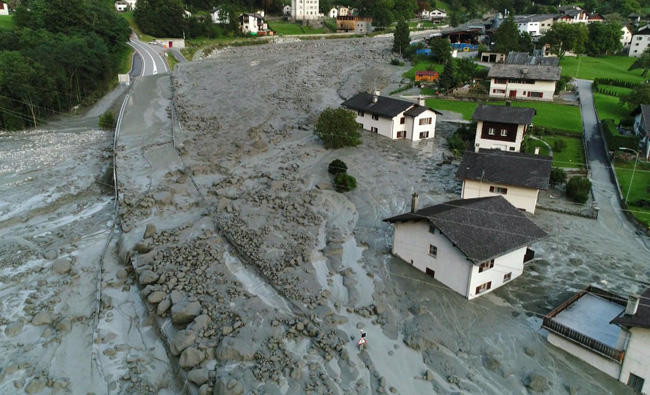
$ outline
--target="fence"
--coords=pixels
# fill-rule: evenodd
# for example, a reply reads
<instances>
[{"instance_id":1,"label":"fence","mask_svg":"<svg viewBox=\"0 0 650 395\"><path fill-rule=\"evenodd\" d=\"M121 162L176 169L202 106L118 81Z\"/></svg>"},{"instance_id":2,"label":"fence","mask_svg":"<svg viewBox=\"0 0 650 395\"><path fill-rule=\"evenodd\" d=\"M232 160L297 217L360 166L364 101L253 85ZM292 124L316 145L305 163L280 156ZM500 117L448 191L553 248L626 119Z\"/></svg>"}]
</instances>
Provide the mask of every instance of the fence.
<instances>
[{"instance_id":1,"label":"fence","mask_svg":"<svg viewBox=\"0 0 650 395\"><path fill-rule=\"evenodd\" d=\"M561 336L573 341L607 358L615 361L618 363L622 363L625 352L621 350L618 350L606 345L603 343L554 321L548 317L544 317L542 327Z\"/></svg>"}]
</instances>

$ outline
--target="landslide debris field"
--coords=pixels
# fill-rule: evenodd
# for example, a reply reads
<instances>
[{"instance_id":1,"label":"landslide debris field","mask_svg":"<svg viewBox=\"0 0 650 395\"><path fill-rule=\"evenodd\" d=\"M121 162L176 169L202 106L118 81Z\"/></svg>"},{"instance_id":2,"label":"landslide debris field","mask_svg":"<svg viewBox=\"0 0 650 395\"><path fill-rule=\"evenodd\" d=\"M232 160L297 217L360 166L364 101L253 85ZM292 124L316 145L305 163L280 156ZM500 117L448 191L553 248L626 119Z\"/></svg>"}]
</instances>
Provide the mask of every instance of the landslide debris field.
<instances>
[{"instance_id":1,"label":"landslide debris field","mask_svg":"<svg viewBox=\"0 0 650 395\"><path fill-rule=\"evenodd\" d=\"M534 246L536 257L520 278L472 303L390 255L392 229L381 219L408 210L411 192L419 192L421 206L458 198L461 188L455 177L457 161L449 162L445 139L457 126L439 119L434 140L413 144L364 133L362 146L326 151L312 132L319 112L364 89L393 90L406 68L390 66L390 38L305 41L223 49L202 62L177 65L174 74L143 78L135 83L123 123L117 151L121 235L111 254L121 261L107 267L102 281L102 304L97 339L79 352L86 361L96 352L103 374L87 374L97 393L196 392L203 394L344 393L466 393L491 394L536 392L559 393L626 393L627 387L544 342L538 314L544 314L571 293L592 282L617 291L639 291L637 281L649 277L641 257L648 254L631 231L606 228L598 222L539 210L532 219L551 235ZM62 306L94 306L95 259L70 259L70 271L53 266L48 243L39 241L39 232L15 220L0 231L23 237L33 248L1 244L20 259L2 260L0 327L0 390L22 391L36 379L35 390L65 389L85 393L84 377L73 371L57 369L79 359L72 349L42 364L36 351L54 349L67 338L59 320L71 315L73 329L85 323L93 308L73 316ZM343 194L334 192L326 166L335 158L343 159L359 184L356 190ZM83 297L52 298L45 290L61 291L83 280L89 284ZM355 346L362 328L368 333L368 348L361 351ZM76 215L69 226L79 231L91 221ZM65 228L55 235L62 241L72 238L73 230ZM11 338L15 321L23 327L21 339ZM68 246L66 254L79 255L80 242ZM111 216L106 208L101 229L106 230ZM95 240L94 248L101 251L105 238ZM52 314L44 321L37 313L44 310ZM81 273L81 261L89 273Z\"/></svg>"}]
</instances>

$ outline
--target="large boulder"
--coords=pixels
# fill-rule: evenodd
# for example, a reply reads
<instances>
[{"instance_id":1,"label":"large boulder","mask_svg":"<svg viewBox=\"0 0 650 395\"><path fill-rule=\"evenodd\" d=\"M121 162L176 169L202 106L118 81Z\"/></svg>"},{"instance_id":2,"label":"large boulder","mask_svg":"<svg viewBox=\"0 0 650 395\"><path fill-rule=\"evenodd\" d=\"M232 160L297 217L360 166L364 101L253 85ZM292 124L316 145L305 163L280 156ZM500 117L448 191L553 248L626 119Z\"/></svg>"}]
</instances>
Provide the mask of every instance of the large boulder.
<instances>
[{"instance_id":1,"label":"large boulder","mask_svg":"<svg viewBox=\"0 0 650 395\"><path fill-rule=\"evenodd\" d=\"M143 239L146 239L151 237L155 235L156 231L156 228L154 224L147 224L144 234Z\"/></svg>"},{"instance_id":2,"label":"large boulder","mask_svg":"<svg viewBox=\"0 0 650 395\"><path fill-rule=\"evenodd\" d=\"M189 372L188 375L188 379L192 382L199 386L200 386L205 383L209 380L209 372L207 368L197 368L199 369L194 369Z\"/></svg>"},{"instance_id":3,"label":"large boulder","mask_svg":"<svg viewBox=\"0 0 650 395\"><path fill-rule=\"evenodd\" d=\"M63 259L58 259L52 264L51 269L54 273L59 274L64 274L69 272L71 268L71 266L70 262L66 259L61 258Z\"/></svg>"},{"instance_id":4,"label":"large boulder","mask_svg":"<svg viewBox=\"0 0 650 395\"><path fill-rule=\"evenodd\" d=\"M179 361L179 365L183 368L187 369L195 367L203 361L205 357L205 353L202 351L194 347L189 347L182 352Z\"/></svg>"},{"instance_id":5,"label":"large boulder","mask_svg":"<svg viewBox=\"0 0 650 395\"><path fill-rule=\"evenodd\" d=\"M201 313L201 307L200 303L195 301L196 302L185 302L177 303L172 306L171 313L172 322L175 324L186 324L190 322L197 316Z\"/></svg>"},{"instance_id":6,"label":"large boulder","mask_svg":"<svg viewBox=\"0 0 650 395\"><path fill-rule=\"evenodd\" d=\"M239 381L235 379L225 379L225 378L218 381L215 385L213 395L242 395L244 392L244 388L243 384Z\"/></svg>"},{"instance_id":7,"label":"large boulder","mask_svg":"<svg viewBox=\"0 0 650 395\"><path fill-rule=\"evenodd\" d=\"M543 392L547 391L550 387L549 383L547 378L538 374L533 374L529 375L526 381L526 386L530 391L535 392Z\"/></svg>"},{"instance_id":8,"label":"large boulder","mask_svg":"<svg viewBox=\"0 0 650 395\"><path fill-rule=\"evenodd\" d=\"M156 273L150 270L144 270L140 273L139 280L140 284L145 285L153 283L157 281L159 277Z\"/></svg>"},{"instance_id":9,"label":"large boulder","mask_svg":"<svg viewBox=\"0 0 650 395\"><path fill-rule=\"evenodd\" d=\"M34 316L32 320L32 324L37 326L50 324L53 320L53 317L51 313L47 311L41 311Z\"/></svg>"},{"instance_id":10,"label":"large boulder","mask_svg":"<svg viewBox=\"0 0 650 395\"><path fill-rule=\"evenodd\" d=\"M170 350L172 354L176 356L180 354L184 350L188 347L192 345L196 339L196 335L191 331L187 330L183 330L178 332L171 342L170 345Z\"/></svg>"}]
</instances>

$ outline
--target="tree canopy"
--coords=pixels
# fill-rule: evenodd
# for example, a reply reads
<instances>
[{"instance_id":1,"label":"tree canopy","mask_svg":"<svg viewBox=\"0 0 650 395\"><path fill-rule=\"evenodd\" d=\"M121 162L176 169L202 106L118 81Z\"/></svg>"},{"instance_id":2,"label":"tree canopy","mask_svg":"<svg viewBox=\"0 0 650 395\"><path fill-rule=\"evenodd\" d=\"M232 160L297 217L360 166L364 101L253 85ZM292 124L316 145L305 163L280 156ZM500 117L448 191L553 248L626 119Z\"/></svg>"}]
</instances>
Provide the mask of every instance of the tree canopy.
<instances>
[{"instance_id":1,"label":"tree canopy","mask_svg":"<svg viewBox=\"0 0 650 395\"><path fill-rule=\"evenodd\" d=\"M354 113L348 110L340 108L326 108L320 115L316 125L315 134L321 138L326 148L339 148L347 146L355 146L361 144L360 136Z\"/></svg>"},{"instance_id":2,"label":"tree canopy","mask_svg":"<svg viewBox=\"0 0 650 395\"><path fill-rule=\"evenodd\" d=\"M514 18L511 13L501 24L496 30L493 37L494 44L492 48L493 51L507 54L511 51L524 52L530 52L533 47L532 41L528 33L524 32L520 33L514 20Z\"/></svg>"},{"instance_id":3,"label":"tree canopy","mask_svg":"<svg viewBox=\"0 0 650 395\"><path fill-rule=\"evenodd\" d=\"M586 43L586 51L589 56L601 56L614 54L622 50L623 46L620 40L623 33L621 29L621 25L613 23L593 23L588 25L588 39Z\"/></svg>"},{"instance_id":4,"label":"tree canopy","mask_svg":"<svg viewBox=\"0 0 650 395\"><path fill-rule=\"evenodd\" d=\"M650 48L646 48L642 55L635 60L633 64L629 67L629 71L637 69L643 69L642 77L646 77L647 73L650 68Z\"/></svg>"},{"instance_id":5,"label":"tree canopy","mask_svg":"<svg viewBox=\"0 0 650 395\"><path fill-rule=\"evenodd\" d=\"M397 24L395 29L394 36L393 49L392 47L393 52L399 52L400 54L404 53L410 44L409 28L408 24L404 18L400 18Z\"/></svg>"},{"instance_id":6,"label":"tree canopy","mask_svg":"<svg viewBox=\"0 0 650 395\"><path fill-rule=\"evenodd\" d=\"M641 104L645 104L650 103L650 83L643 83L633 89L631 93L627 95L621 97L620 101L628 105L628 109L633 110Z\"/></svg>"},{"instance_id":7,"label":"tree canopy","mask_svg":"<svg viewBox=\"0 0 650 395\"><path fill-rule=\"evenodd\" d=\"M542 44L549 44L551 52L561 58L569 51L579 54L585 53L585 47L588 37L588 29L582 24L554 23L541 39Z\"/></svg>"}]
</instances>

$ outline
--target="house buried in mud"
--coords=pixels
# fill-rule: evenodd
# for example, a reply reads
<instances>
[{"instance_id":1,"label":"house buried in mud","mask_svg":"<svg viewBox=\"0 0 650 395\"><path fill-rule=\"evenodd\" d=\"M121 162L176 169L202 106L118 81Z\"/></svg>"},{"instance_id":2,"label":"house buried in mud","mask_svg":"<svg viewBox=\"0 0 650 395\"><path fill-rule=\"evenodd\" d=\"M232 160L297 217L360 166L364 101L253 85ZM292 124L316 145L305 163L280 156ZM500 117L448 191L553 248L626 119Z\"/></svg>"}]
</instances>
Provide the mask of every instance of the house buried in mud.
<instances>
[{"instance_id":1,"label":"house buried in mud","mask_svg":"<svg viewBox=\"0 0 650 395\"><path fill-rule=\"evenodd\" d=\"M445 285L468 299L472 299L497 288L522 274L524 263L532 259L535 253L527 247L532 243L548 235L501 196L457 200L423 208L417 209L417 194L414 193L410 212L383 220L394 225L392 253L422 271L430 275Z\"/></svg>"}]
</instances>

